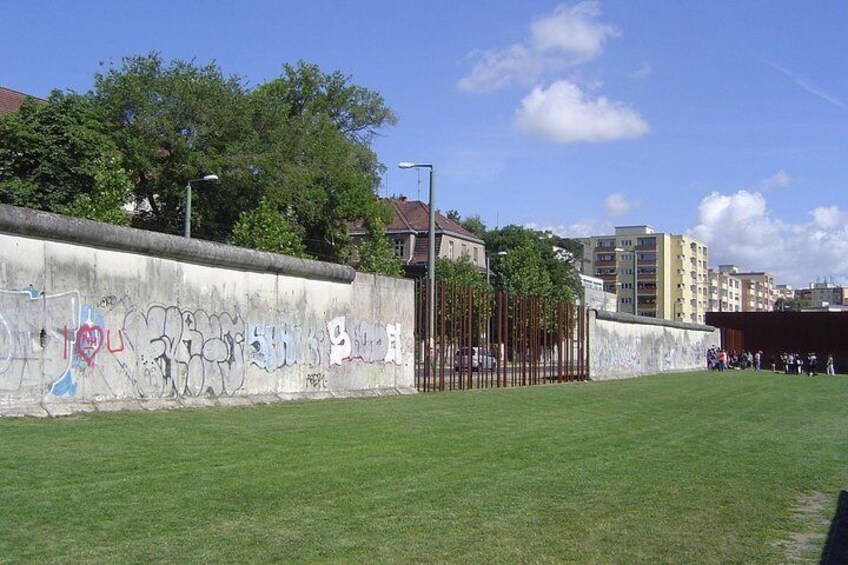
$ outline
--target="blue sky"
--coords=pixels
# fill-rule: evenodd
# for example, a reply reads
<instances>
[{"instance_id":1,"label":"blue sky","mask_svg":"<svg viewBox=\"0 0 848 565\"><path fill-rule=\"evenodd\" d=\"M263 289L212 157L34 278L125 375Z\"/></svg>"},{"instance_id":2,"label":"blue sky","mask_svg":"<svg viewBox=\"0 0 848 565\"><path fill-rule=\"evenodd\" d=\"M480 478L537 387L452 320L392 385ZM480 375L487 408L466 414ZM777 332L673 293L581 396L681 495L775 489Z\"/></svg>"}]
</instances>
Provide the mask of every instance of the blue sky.
<instances>
[{"instance_id":1,"label":"blue sky","mask_svg":"<svg viewBox=\"0 0 848 565\"><path fill-rule=\"evenodd\" d=\"M388 167L381 193L427 198L427 172L397 170L399 160L431 162L437 167L437 207L481 216L489 227L517 223L573 236L609 233L615 225L650 224L660 231L690 234L709 243L711 263L737 263L743 270L772 271L779 282L802 286L824 277L848 282L848 1L715 2L609 1L567 3L502 0L475 2L437 0L414 4L385 1L170 1L7 1L2 2L0 85L44 97L54 88L88 91L100 63L158 49L164 57L216 61L227 74L238 74L254 85L278 76L282 64L300 59L351 75L355 83L379 91L401 119L375 142L375 150Z\"/></svg>"}]
</instances>

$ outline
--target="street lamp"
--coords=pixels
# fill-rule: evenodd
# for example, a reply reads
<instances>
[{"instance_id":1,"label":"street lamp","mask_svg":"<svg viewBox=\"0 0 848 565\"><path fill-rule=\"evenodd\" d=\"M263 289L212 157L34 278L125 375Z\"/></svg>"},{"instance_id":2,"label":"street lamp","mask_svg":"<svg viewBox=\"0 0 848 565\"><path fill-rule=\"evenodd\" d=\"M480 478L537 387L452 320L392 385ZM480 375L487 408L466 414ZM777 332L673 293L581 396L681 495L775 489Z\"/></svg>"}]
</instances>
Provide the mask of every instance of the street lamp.
<instances>
[{"instance_id":1,"label":"street lamp","mask_svg":"<svg viewBox=\"0 0 848 565\"><path fill-rule=\"evenodd\" d=\"M192 191L191 182L214 181L220 180L217 174L206 174L199 178L188 180L185 189L185 203L184 234L185 238L191 238L191 207Z\"/></svg>"},{"instance_id":2,"label":"street lamp","mask_svg":"<svg viewBox=\"0 0 848 565\"><path fill-rule=\"evenodd\" d=\"M417 163L404 161L397 164L400 169L424 168L429 169L429 220L428 243L428 264L427 273L428 303L429 307L427 335L428 339L428 353L426 360L425 373L429 375L429 370L431 358L434 352L435 306L435 216L436 212L435 203L435 172L432 164Z\"/></svg>"},{"instance_id":3,"label":"street lamp","mask_svg":"<svg viewBox=\"0 0 848 565\"><path fill-rule=\"evenodd\" d=\"M633 280L633 314L638 316L638 256L635 248L621 248L617 247L614 249L616 253L629 252L633 252L633 263L634 267Z\"/></svg>"}]
</instances>

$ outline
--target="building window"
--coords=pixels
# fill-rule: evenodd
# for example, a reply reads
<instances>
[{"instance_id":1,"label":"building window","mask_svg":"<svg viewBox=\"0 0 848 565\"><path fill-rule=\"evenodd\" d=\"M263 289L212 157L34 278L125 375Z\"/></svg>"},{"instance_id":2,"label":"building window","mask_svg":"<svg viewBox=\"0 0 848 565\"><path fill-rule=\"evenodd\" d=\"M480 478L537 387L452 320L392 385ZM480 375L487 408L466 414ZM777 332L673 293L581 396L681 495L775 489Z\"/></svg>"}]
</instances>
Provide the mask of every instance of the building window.
<instances>
[{"instance_id":1,"label":"building window","mask_svg":"<svg viewBox=\"0 0 848 565\"><path fill-rule=\"evenodd\" d=\"M477 247L474 247L473 250L473 259L474 263L477 263L478 261L478 251L479 251Z\"/></svg>"},{"instance_id":2,"label":"building window","mask_svg":"<svg viewBox=\"0 0 848 565\"><path fill-rule=\"evenodd\" d=\"M451 241L449 243L449 259L453 260L454 258L454 243L455 242Z\"/></svg>"},{"instance_id":3,"label":"building window","mask_svg":"<svg viewBox=\"0 0 848 565\"><path fill-rule=\"evenodd\" d=\"M405 245L403 239L395 239L393 242L394 252L396 257L402 258L404 257Z\"/></svg>"}]
</instances>

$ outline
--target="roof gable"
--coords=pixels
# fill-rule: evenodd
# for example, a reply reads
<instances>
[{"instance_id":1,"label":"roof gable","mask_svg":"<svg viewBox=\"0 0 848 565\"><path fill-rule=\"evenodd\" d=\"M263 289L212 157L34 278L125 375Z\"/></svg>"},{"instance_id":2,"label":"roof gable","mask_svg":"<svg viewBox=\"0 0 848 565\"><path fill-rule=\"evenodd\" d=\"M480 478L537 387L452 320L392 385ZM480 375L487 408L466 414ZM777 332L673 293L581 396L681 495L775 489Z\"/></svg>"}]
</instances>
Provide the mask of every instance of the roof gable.
<instances>
[{"instance_id":1,"label":"roof gable","mask_svg":"<svg viewBox=\"0 0 848 565\"><path fill-rule=\"evenodd\" d=\"M0 116L16 112L27 98L32 98L40 102L46 102L45 100L16 91L0 86Z\"/></svg>"}]
</instances>

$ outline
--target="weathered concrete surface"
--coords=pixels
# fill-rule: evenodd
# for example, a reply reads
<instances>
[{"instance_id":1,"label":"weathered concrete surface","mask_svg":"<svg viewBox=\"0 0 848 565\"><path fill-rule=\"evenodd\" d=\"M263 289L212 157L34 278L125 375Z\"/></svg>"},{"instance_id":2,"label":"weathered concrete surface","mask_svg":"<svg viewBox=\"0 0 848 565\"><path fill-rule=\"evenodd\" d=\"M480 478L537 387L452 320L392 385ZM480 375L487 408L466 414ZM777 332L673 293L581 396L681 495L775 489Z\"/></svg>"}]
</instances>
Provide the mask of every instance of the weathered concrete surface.
<instances>
[{"instance_id":1,"label":"weathered concrete surface","mask_svg":"<svg viewBox=\"0 0 848 565\"><path fill-rule=\"evenodd\" d=\"M83 410L160 409L266 402L270 399L336 397L365 394L393 394L414 390L413 349L414 290L412 281L356 273L349 268L123 228L0 205L0 416L62 414Z\"/></svg>"},{"instance_id":2,"label":"weathered concrete surface","mask_svg":"<svg viewBox=\"0 0 848 565\"><path fill-rule=\"evenodd\" d=\"M631 315L590 310L588 327L589 341L589 360L590 378L594 380L618 379L656 373L706 369L706 352L711 346L720 346L720 333L714 327L639 317Z\"/></svg>"}]
</instances>

